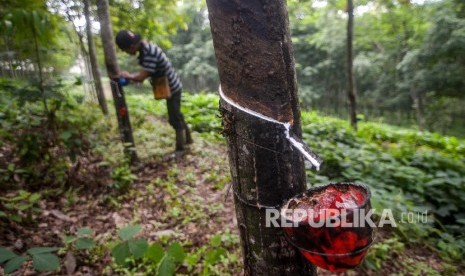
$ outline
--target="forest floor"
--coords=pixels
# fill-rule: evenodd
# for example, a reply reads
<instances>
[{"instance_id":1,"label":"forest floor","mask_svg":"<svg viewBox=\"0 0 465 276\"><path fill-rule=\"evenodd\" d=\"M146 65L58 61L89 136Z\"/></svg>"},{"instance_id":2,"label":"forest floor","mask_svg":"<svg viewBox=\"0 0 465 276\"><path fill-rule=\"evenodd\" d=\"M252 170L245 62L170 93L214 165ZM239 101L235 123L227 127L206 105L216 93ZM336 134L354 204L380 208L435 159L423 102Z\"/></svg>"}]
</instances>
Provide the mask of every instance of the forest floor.
<instances>
[{"instance_id":1,"label":"forest floor","mask_svg":"<svg viewBox=\"0 0 465 276\"><path fill-rule=\"evenodd\" d=\"M142 228L140 235L149 241L156 241L166 245L172 242L180 242L192 258L177 268L177 274L230 275L242 275L242 263L232 196L228 191L230 184L230 178L226 146L223 141L205 138L195 132L195 142L183 156L172 155L172 134L165 120L152 117L147 117L157 131L153 136L165 138L138 146L141 159L139 163L132 168L132 172L137 178L125 193L113 191L109 172L113 169L102 165L102 160L95 157L81 157L73 169L72 188L58 197L47 197L39 203L40 211L33 216L33 223L28 226L11 223L0 231L0 245L13 245L18 252L36 246L56 246L65 248L59 252L63 262L60 274L89 275L129 274L135 272L116 267L112 262L109 247L116 238L118 229L126 225L140 224ZM344 275L369 275L394 274L404 271L403 275L434 275L442 272L441 259L428 248L406 248L401 255L387 253L381 270L371 272L362 266ZM63 235L74 234L81 227L90 227L94 232L94 239L99 246L89 252L74 251L63 243ZM202 256L216 245L212 245L211 240L215 236L220 238L226 253L214 263L207 263ZM13 275L35 275L29 263ZM384 241L389 238L389 233L382 231L378 236ZM320 269L319 275L334 275Z\"/></svg>"}]
</instances>

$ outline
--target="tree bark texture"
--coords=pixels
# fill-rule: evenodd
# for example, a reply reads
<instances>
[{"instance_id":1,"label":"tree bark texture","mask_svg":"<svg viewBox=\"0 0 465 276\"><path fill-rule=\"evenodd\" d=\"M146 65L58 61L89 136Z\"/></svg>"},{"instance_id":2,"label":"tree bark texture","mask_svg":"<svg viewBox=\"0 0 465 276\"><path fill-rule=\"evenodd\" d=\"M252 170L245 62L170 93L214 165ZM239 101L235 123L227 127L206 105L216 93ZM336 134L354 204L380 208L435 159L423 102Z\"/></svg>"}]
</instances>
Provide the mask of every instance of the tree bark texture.
<instances>
[{"instance_id":1,"label":"tree bark texture","mask_svg":"<svg viewBox=\"0 0 465 276\"><path fill-rule=\"evenodd\" d=\"M298 250L288 243L281 228L266 227L265 215L267 208L278 207L287 199L305 190L306 184L303 159L297 151L293 151L284 133L284 125L263 119L235 107L222 98L220 107L223 118L223 125L229 148L229 158L233 183L234 198L244 260L244 270L246 275L315 275L315 268L302 257ZM207 0L212 34L222 88L224 95L236 104L254 111L281 122L291 122L291 131L301 137L300 116L297 94L296 77L285 3L281 1L253 0Z\"/></svg>"},{"instance_id":2,"label":"tree bark texture","mask_svg":"<svg viewBox=\"0 0 465 276\"><path fill-rule=\"evenodd\" d=\"M110 84L118 121L121 138L124 144L126 153L132 163L137 162L137 157L133 135L129 115L129 113L122 87L116 81L120 71L117 62L114 40L110 18L108 0L97 0L97 10L99 18L101 35L104 53L104 57L107 71L110 80Z\"/></svg>"},{"instance_id":3,"label":"tree bark texture","mask_svg":"<svg viewBox=\"0 0 465 276\"><path fill-rule=\"evenodd\" d=\"M92 23L90 19L90 13L89 0L84 0L84 11L86 22L86 28L87 38L91 68L93 78L97 97L98 101L103 113L106 115L108 114L108 110L107 103L105 97L101 80L100 71L99 73L97 58L93 38L91 27Z\"/></svg>"},{"instance_id":4,"label":"tree bark texture","mask_svg":"<svg viewBox=\"0 0 465 276\"><path fill-rule=\"evenodd\" d=\"M347 71L348 85L347 90L348 96L349 110L350 122L352 127L357 131L357 122L356 101L355 78L353 70L353 36L354 16L353 9L354 11L353 0L347 0L347 11L348 15L347 32Z\"/></svg>"}]
</instances>

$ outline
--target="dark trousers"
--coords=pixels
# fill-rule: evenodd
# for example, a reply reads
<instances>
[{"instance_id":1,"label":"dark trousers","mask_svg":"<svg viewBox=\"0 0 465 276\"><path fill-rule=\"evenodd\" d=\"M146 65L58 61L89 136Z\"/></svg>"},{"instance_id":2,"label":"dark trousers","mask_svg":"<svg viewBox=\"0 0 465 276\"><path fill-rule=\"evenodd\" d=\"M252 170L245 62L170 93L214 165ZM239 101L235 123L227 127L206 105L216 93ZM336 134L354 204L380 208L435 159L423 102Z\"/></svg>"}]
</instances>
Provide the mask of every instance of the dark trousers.
<instances>
[{"instance_id":1,"label":"dark trousers","mask_svg":"<svg viewBox=\"0 0 465 276\"><path fill-rule=\"evenodd\" d=\"M182 113L181 110L181 92L178 92L171 96L172 97L166 100L168 113L169 120L169 124L176 130L184 129L186 124Z\"/></svg>"}]
</instances>

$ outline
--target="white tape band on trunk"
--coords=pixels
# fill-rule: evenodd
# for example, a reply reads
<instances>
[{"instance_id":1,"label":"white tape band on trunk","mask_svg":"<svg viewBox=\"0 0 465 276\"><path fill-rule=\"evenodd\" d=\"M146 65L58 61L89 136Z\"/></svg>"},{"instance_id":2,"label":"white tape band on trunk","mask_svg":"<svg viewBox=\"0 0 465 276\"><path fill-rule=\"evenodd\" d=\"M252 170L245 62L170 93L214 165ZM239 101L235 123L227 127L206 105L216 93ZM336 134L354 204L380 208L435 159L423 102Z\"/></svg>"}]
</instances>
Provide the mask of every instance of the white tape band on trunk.
<instances>
[{"instance_id":1,"label":"white tape band on trunk","mask_svg":"<svg viewBox=\"0 0 465 276\"><path fill-rule=\"evenodd\" d=\"M235 102L224 94L220 85L219 89L219 93L221 98L230 105L244 112L253 116L272 123L278 124L284 127L284 134L286 138L290 142L292 146L300 152L318 171L322 163L322 159L317 155L300 139L295 135L294 135L290 129L292 124L289 122L284 123L262 114L242 106Z\"/></svg>"}]
</instances>

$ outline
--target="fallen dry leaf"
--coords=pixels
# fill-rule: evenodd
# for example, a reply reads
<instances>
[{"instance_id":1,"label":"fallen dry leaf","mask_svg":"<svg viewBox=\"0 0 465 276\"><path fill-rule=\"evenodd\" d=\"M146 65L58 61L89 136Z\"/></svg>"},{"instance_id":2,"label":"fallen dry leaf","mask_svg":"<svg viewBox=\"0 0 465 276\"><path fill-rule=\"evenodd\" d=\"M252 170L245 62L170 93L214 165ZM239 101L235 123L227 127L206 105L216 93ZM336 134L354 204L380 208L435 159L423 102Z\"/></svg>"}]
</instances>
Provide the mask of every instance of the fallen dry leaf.
<instances>
[{"instance_id":1,"label":"fallen dry leaf","mask_svg":"<svg viewBox=\"0 0 465 276\"><path fill-rule=\"evenodd\" d=\"M54 209L50 211L51 214L57 218L61 220L69 222L73 222L73 220L68 216L64 214L61 211Z\"/></svg>"},{"instance_id":2,"label":"fallen dry leaf","mask_svg":"<svg viewBox=\"0 0 465 276\"><path fill-rule=\"evenodd\" d=\"M71 275L75 272L76 268L76 259L71 251L68 251L66 255L64 263L67 273L67 275Z\"/></svg>"}]
</instances>

